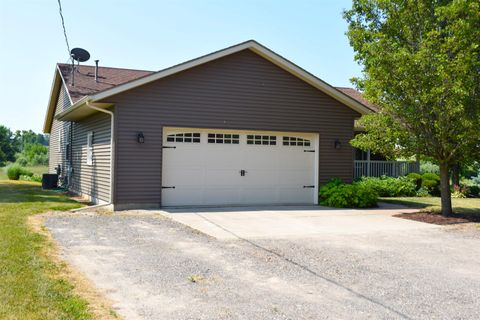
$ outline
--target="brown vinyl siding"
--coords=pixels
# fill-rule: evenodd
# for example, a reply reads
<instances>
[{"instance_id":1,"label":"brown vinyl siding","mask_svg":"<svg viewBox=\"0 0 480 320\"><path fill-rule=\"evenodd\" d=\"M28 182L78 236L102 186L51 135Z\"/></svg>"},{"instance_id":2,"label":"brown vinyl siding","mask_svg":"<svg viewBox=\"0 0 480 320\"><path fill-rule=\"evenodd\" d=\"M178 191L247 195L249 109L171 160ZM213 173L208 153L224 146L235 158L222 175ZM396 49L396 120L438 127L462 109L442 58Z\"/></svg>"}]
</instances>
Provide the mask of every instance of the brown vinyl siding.
<instances>
[{"instance_id":1,"label":"brown vinyl siding","mask_svg":"<svg viewBox=\"0 0 480 320\"><path fill-rule=\"evenodd\" d=\"M60 165L63 173L66 168L65 149L65 144L68 139L69 123L65 122L58 121L54 119L52 125L49 142L49 162L48 173L56 173L56 167ZM55 116L65 110L71 105L66 88L62 84L57 100L55 112Z\"/></svg>"},{"instance_id":2,"label":"brown vinyl siding","mask_svg":"<svg viewBox=\"0 0 480 320\"><path fill-rule=\"evenodd\" d=\"M354 119L361 117L358 113L323 93L268 61L248 50L242 51L117 95L105 100L115 104L118 127L117 134L115 202L120 204L133 203L161 204L162 127L166 126L308 132L319 133L319 173L320 183L324 183L333 176L350 182L353 175L353 152L348 142L352 138ZM145 144L136 143L136 135L141 130L145 136ZM341 149L334 149L334 142L338 138L342 144Z\"/></svg>"},{"instance_id":3,"label":"brown vinyl siding","mask_svg":"<svg viewBox=\"0 0 480 320\"><path fill-rule=\"evenodd\" d=\"M71 141L72 163L73 170L69 187L71 191L91 197L96 200L109 201L110 191L110 116L100 113L74 123L53 120L50 137L49 158L49 173L56 173L55 169L59 164L61 167L61 177L65 177L68 172L68 166L69 162L66 158L66 144ZM55 112L56 115L70 107L71 105L64 86L62 85L59 94ZM93 166L86 165L86 156L87 132L94 131L93 150Z\"/></svg>"},{"instance_id":4,"label":"brown vinyl siding","mask_svg":"<svg viewBox=\"0 0 480 320\"><path fill-rule=\"evenodd\" d=\"M108 202L110 197L110 137L111 133L110 126L110 116L103 113L97 113L73 125L73 140L72 149L73 169L71 185L70 187L72 191L87 195L97 200ZM89 132L93 132L93 161L92 165L87 165L87 136Z\"/></svg>"}]
</instances>

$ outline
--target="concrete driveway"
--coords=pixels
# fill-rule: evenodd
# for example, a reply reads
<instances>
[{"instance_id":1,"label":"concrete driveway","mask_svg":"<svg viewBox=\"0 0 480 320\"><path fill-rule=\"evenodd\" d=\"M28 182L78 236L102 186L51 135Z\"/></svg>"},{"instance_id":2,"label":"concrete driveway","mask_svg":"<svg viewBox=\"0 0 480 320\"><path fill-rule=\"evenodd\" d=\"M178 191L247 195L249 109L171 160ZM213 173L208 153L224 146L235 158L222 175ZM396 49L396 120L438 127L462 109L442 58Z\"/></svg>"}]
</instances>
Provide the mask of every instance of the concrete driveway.
<instances>
[{"instance_id":1,"label":"concrete driveway","mask_svg":"<svg viewBox=\"0 0 480 320\"><path fill-rule=\"evenodd\" d=\"M183 213L131 212L109 216L85 213L80 215L47 217L46 225L62 248L65 259L82 272L106 295L115 302L114 307L124 319L480 319L480 232L473 230L456 230L390 217L388 213L380 210L363 212L318 210L319 208L296 208L297 213L286 210L261 210L242 214L237 208L226 213L198 210ZM222 239L216 239L190 227L168 218L163 215L179 220L192 219L190 225L207 225L196 229L206 230Z\"/></svg>"},{"instance_id":2,"label":"concrete driveway","mask_svg":"<svg viewBox=\"0 0 480 320\"><path fill-rule=\"evenodd\" d=\"M384 205L380 208L363 210L353 209L336 209L318 206L285 206L233 207L177 209L166 209L158 213L218 239L255 238L268 238L277 239L314 237L335 234L354 234L412 230L434 228L438 226L391 217L402 212L412 212L417 210L395 205Z\"/></svg>"}]
</instances>

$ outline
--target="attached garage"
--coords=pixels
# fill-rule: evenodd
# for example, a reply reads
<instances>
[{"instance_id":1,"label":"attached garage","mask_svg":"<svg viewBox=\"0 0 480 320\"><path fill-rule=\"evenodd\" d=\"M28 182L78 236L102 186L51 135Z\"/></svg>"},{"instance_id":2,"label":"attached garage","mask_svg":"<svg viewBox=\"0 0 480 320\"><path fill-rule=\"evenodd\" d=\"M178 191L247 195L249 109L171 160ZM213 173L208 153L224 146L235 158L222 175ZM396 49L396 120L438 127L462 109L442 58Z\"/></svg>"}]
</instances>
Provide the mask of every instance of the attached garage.
<instances>
[{"instance_id":1,"label":"attached garage","mask_svg":"<svg viewBox=\"0 0 480 320\"><path fill-rule=\"evenodd\" d=\"M353 95L344 88L335 88L270 50L254 41L248 41L157 72L89 66L75 66L59 64L56 71L45 124L45 132L51 132L51 141L61 144L50 149L50 169L52 173L60 166L62 179L70 190L90 197L93 201L111 204L115 210L183 206L286 204L316 204L319 187L333 178L352 181L354 154L349 142L354 135L354 121L371 111L359 98L360 94Z\"/></svg>"},{"instance_id":2,"label":"attached garage","mask_svg":"<svg viewBox=\"0 0 480 320\"><path fill-rule=\"evenodd\" d=\"M257 131L181 128L164 128L162 170L162 206L211 205L279 204L316 204L318 187L318 134L308 133Z\"/></svg>"}]
</instances>

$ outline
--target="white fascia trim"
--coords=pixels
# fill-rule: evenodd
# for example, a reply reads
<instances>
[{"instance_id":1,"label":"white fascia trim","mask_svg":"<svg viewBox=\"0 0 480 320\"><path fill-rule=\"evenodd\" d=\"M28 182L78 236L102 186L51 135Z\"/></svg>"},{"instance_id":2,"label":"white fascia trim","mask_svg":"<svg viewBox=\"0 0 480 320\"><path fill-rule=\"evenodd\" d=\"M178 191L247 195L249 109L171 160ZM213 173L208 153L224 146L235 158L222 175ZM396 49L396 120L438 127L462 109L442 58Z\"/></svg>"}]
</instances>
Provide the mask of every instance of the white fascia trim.
<instances>
[{"instance_id":1,"label":"white fascia trim","mask_svg":"<svg viewBox=\"0 0 480 320\"><path fill-rule=\"evenodd\" d=\"M49 99L47 106L47 111L45 115L43 130L44 133L50 133L51 129L51 123L53 120L53 116L54 110L52 111L54 108L53 103L54 103L53 99L53 95L55 91L55 88L59 86L57 84L59 80L58 77L59 77L57 69L55 70L50 92ZM51 121L48 120L50 119Z\"/></svg>"},{"instance_id":2,"label":"white fascia trim","mask_svg":"<svg viewBox=\"0 0 480 320\"><path fill-rule=\"evenodd\" d=\"M59 74L60 78L61 79L64 86L65 86L65 90L69 99L70 103L70 105L73 105L73 101L70 95L70 91L68 89L68 85L65 81L65 79L64 79L58 64L56 66L58 74Z\"/></svg>"},{"instance_id":3,"label":"white fascia trim","mask_svg":"<svg viewBox=\"0 0 480 320\"><path fill-rule=\"evenodd\" d=\"M55 118L54 114L55 114L57 102L60 95L60 91L56 96L56 100L53 99L55 91L61 90L63 84L69 100L71 106L73 103L70 94L58 64L57 63L55 70L49 97L48 105L44 123L43 130L44 133L50 133L53 120Z\"/></svg>"},{"instance_id":4,"label":"white fascia trim","mask_svg":"<svg viewBox=\"0 0 480 320\"><path fill-rule=\"evenodd\" d=\"M361 114L367 114L373 112L362 104L318 78L267 48L252 40L246 42L218 51L163 70L150 75L115 87L98 93L91 96L91 101L95 102L111 96L160 79L203 64L232 54L247 49L249 49L270 61L290 73L351 108Z\"/></svg>"}]
</instances>

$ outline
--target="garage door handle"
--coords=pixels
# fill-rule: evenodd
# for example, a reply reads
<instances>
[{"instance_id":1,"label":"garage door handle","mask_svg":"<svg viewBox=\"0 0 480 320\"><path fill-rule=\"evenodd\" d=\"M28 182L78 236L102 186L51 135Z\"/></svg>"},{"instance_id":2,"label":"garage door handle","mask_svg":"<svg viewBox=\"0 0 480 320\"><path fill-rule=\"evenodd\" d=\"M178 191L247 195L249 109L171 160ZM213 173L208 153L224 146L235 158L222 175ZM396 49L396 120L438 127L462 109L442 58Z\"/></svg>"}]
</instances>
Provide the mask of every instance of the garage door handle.
<instances>
[{"instance_id":1,"label":"garage door handle","mask_svg":"<svg viewBox=\"0 0 480 320\"><path fill-rule=\"evenodd\" d=\"M313 188L316 186L312 185L306 185L308 186L303 186L303 188Z\"/></svg>"},{"instance_id":2,"label":"garage door handle","mask_svg":"<svg viewBox=\"0 0 480 320\"><path fill-rule=\"evenodd\" d=\"M176 149L176 146L162 146L163 149Z\"/></svg>"},{"instance_id":3,"label":"garage door handle","mask_svg":"<svg viewBox=\"0 0 480 320\"><path fill-rule=\"evenodd\" d=\"M175 186L163 186L160 188L165 189L175 189Z\"/></svg>"},{"instance_id":4,"label":"garage door handle","mask_svg":"<svg viewBox=\"0 0 480 320\"><path fill-rule=\"evenodd\" d=\"M314 150L304 150L304 152L310 152L314 153L316 151Z\"/></svg>"},{"instance_id":5,"label":"garage door handle","mask_svg":"<svg viewBox=\"0 0 480 320\"><path fill-rule=\"evenodd\" d=\"M240 169L240 174L241 176L245 176L245 175L247 172L246 171L242 169L241 171Z\"/></svg>"}]
</instances>

